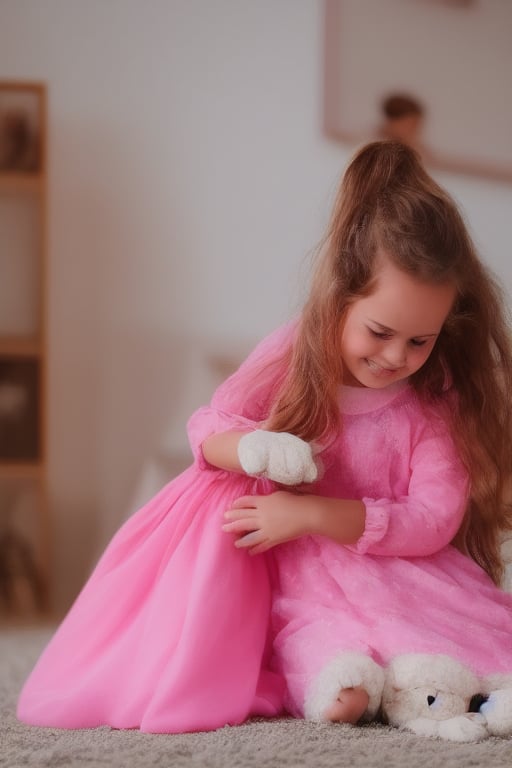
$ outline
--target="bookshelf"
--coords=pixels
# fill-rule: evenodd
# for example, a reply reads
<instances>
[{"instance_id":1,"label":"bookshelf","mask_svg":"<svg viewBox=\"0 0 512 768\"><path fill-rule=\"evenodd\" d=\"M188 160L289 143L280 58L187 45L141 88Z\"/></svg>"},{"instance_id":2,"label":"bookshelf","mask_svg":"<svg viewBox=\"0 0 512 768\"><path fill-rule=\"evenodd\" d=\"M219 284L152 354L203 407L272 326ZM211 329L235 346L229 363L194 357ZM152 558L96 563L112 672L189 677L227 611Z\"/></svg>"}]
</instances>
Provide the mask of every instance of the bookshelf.
<instances>
[{"instance_id":1,"label":"bookshelf","mask_svg":"<svg viewBox=\"0 0 512 768\"><path fill-rule=\"evenodd\" d=\"M50 519L47 500L46 327L47 155L47 92L44 83L0 81L0 623L43 617L49 612Z\"/></svg>"}]
</instances>

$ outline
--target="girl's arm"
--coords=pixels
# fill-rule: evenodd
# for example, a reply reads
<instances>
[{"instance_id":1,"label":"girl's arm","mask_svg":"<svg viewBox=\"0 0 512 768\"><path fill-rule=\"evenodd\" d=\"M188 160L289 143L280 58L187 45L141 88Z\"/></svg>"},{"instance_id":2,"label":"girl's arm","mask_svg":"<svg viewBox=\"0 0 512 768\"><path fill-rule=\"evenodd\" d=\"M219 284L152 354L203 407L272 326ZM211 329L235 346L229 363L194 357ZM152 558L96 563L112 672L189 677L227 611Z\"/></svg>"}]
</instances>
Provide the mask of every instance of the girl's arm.
<instances>
[{"instance_id":1,"label":"girl's arm","mask_svg":"<svg viewBox=\"0 0 512 768\"><path fill-rule=\"evenodd\" d=\"M251 555L263 552L278 544L306 535L323 535L341 544L353 544L364 534L366 511L363 502L356 500L344 500L308 494L299 494L282 490L265 496L248 496L237 499L230 510L225 513L226 522L223 527L225 532L239 534L234 546L248 549Z\"/></svg>"},{"instance_id":2,"label":"girl's arm","mask_svg":"<svg viewBox=\"0 0 512 768\"><path fill-rule=\"evenodd\" d=\"M279 382L287 370L283 355L290 346L295 334L296 320L278 329L261 341L236 372L226 379L217 389L213 395L210 404L197 409L188 420L187 427L189 442L196 465L201 469L207 470L216 467L237 471L241 471L236 454L236 436L228 437L224 445L223 433L238 433L238 439L243 433L259 429L268 416ZM209 445L206 440L219 435L219 444L214 441ZM210 458L202 454L205 446Z\"/></svg>"},{"instance_id":3,"label":"girl's arm","mask_svg":"<svg viewBox=\"0 0 512 768\"><path fill-rule=\"evenodd\" d=\"M202 444L202 453L205 460L211 465L220 469L242 473L243 471L238 456L238 443L245 432L233 430L219 433L213 434L206 438Z\"/></svg>"}]
</instances>

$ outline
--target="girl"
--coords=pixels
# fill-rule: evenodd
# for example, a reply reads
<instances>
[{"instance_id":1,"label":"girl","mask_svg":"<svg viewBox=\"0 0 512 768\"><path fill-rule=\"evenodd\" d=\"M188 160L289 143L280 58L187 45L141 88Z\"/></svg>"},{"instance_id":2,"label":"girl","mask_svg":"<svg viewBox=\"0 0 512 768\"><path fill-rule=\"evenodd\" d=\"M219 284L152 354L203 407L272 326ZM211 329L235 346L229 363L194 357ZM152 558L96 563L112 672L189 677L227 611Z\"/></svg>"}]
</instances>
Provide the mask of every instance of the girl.
<instances>
[{"instance_id":1,"label":"girl","mask_svg":"<svg viewBox=\"0 0 512 768\"><path fill-rule=\"evenodd\" d=\"M499 531L511 526L512 518L503 498L511 467L511 415L512 367L508 333L497 289L477 258L461 218L452 201L426 173L413 151L395 143L374 143L361 150L348 169L337 200L311 293L298 326L290 331L285 376L264 426L268 431L261 449L258 432L239 438L238 455L246 469L254 458L249 451L263 451L273 432L285 431L318 446L323 473L313 488L301 493L282 492L238 499L228 512L225 530L242 534L236 545L256 554L276 545L277 576L273 598L274 667L287 680L286 708L297 716L354 723L378 710L382 685L382 668L395 656L407 653L446 654L469 666L478 676L512 671L512 598L495 587L502 574L499 546ZM220 436L204 441L204 455L213 464L235 469L217 450L228 439Z\"/></svg>"},{"instance_id":2,"label":"girl","mask_svg":"<svg viewBox=\"0 0 512 768\"><path fill-rule=\"evenodd\" d=\"M195 464L167 486L120 529L24 687L17 710L21 719L34 724L68 727L111 726L170 732L205 729L242 721L252 714L276 715L285 703L293 715L353 723L378 709L381 666L395 655L412 651L452 655L482 674L512 669L512 599L493 585L500 579L499 531L512 524L502 496L510 468L511 419L506 398L512 382L512 361L499 294L477 258L455 204L427 175L414 151L394 142L377 142L364 147L350 164L340 189L307 304L299 318L265 339L236 373L218 389L209 407L200 409L188 423ZM272 597L272 650L268 633Z\"/></svg>"}]
</instances>

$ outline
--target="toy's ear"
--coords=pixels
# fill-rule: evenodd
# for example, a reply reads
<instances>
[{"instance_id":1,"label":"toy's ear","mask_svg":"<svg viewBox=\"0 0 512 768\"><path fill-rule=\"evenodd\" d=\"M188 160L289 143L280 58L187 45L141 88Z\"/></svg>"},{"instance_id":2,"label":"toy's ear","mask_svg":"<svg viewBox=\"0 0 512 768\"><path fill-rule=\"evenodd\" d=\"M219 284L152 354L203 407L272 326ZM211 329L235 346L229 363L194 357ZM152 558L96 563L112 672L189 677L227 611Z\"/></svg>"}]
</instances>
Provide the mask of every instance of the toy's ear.
<instances>
[{"instance_id":1,"label":"toy's ear","mask_svg":"<svg viewBox=\"0 0 512 768\"><path fill-rule=\"evenodd\" d=\"M478 694L473 695L470 701L468 711L473 713L480 712L481 705L488 701L489 697L480 693L476 693Z\"/></svg>"}]
</instances>

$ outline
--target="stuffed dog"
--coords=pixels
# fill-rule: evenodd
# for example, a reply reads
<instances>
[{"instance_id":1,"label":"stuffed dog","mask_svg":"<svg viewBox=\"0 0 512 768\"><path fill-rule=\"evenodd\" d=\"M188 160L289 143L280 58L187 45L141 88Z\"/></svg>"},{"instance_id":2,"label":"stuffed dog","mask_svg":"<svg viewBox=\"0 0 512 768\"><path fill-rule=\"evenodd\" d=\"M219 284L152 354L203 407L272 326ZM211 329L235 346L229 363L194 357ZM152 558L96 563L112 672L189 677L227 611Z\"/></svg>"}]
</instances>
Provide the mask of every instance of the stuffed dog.
<instances>
[{"instance_id":1,"label":"stuffed dog","mask_svg":"<svg viewBox=\"0 0 512 768\"><path fill-rule=\"evenodd\" d=\"M419 735L432 736L456 742L473 742L480 741L492 735L506 737L512 735L512 675L494 675L482 680L475 676L466 666L446 655L406 654L393 659L386 670L381 707L381 711L384 721L394 726L409 730Z\"/></svg>"}]
</instances>

